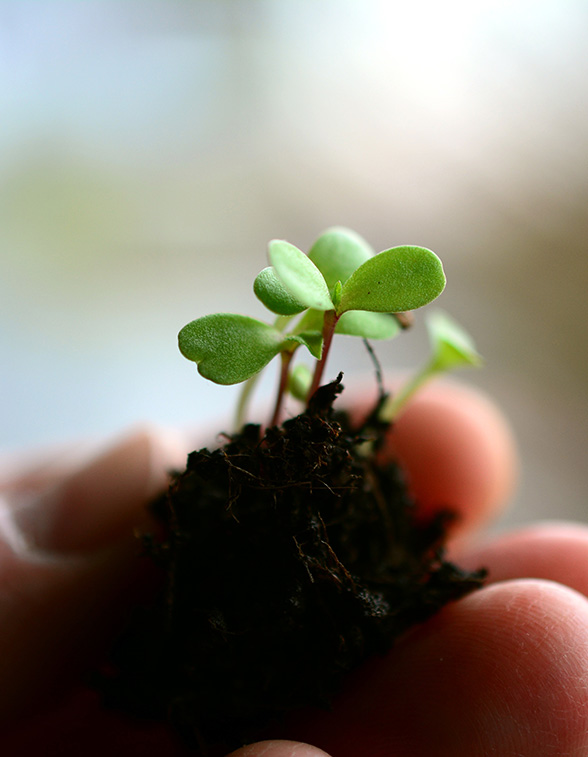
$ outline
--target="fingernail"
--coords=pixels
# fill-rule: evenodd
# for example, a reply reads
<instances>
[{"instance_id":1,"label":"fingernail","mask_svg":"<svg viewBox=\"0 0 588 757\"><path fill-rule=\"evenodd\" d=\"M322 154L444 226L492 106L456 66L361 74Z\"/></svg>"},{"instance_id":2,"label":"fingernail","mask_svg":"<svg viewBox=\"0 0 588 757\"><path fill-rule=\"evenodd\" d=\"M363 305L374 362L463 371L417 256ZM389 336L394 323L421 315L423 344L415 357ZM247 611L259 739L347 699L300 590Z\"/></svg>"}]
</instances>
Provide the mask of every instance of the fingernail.
<instances>
[{"instance_id":1,"label":"fingernail","mask_svg":"<svg viewBox=\"0 0 588 757\"><path fill-rule=\"evenodd\" d=\"M135 526L145 521L145 505L166 487L169 470L184 465L186 449L180 437L168 432L140 429L123 438L56 485L41 493L19 495L12 505L12 518L22 540L30 550L65 553L86 551L103 547L121 538L131 535Z\"/></svg>"}]
</instances>

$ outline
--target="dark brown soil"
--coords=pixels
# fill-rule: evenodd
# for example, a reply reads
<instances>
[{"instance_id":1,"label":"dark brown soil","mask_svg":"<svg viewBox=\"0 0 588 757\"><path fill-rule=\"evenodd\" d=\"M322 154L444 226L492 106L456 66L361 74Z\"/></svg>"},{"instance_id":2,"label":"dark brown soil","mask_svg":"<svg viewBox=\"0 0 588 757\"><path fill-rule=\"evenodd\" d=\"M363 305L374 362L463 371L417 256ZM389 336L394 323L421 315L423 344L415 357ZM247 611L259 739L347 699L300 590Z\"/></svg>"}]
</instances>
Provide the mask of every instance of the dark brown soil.
<instances>
[{"instance_id":1,"label":"dark brown soil","mask_svg":"<svg viewBox=\"0 0 588 757\"><path fill-rule=\"evenodd\" d=\"M340 379L320 389L307 412L265 432L251 424L220 449L193 452L183 473L175 475L167 496L154 508L163 527L163 537L145 539L146 550L165 574L165 587L153 605L140 609L115 650L101 686L109 703L138 715L169 720L198 753L207 754L208 744L224 744L228 750L256 737L258 729L293 708L311 704L327 708L344 675L371 655L385 653L400 634L431 616L445 604L480 586L484 573L466 573L443 559L443 518L417 526L400 469L395 465L377 466L374 455L386 429L368 421L359 433L351 431L346 415L333 413L332 402L341 389Z\"/></svg>"}]
</instances>

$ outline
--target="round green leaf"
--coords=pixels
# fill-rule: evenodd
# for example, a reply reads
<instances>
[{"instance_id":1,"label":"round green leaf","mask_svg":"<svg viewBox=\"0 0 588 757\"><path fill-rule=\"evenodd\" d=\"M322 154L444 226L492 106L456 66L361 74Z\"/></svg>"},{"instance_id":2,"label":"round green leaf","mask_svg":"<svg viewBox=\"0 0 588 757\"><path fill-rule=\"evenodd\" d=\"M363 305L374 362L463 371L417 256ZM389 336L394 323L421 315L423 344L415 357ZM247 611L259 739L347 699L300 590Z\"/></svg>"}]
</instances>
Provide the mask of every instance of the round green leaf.
<instances>
[{"instance_id":1,"label":"round green leaf","mask_svg":"<svg viewBox=\"0 0 588 757\"><path fill-rule=\"evenodd\" d=\"M297 400L306 401L312 382L312 374L309 368L304 364L297 364L290 373L288 380L288 390Z\"/></svg>"},{"instance_id":2,"label":"round green leaf","mask_svg":"<svg viewBox=\"0 0 588 757\"><path fill-rule=\"evenodd\" d=\"M434 300L445 288L445 277L441 261L436 254L426 248L411 246L400 246L382 252L363 263L343 285L338 313L353 310L361 310L386 313L401 312L418 308Z\"/></svg>"},{"instance_id":3,"label":"round green leaf","mask_svg":"<svg viewBox=\"0 0 588 757\"><path fill-rule=\"evenodd\" d=\"M324 311L334 309L327 285L323 276L314 263L299 249L287 242L280 240L273 240L269 245L269 257L277 275L285 287L296 300L308 307Z\"/></svg>"},{"instance_id":4,"label":"round green leaf","mask_svg":"<svg viewBox=\"0 0 588 757\"><path fill-rule=\"evenodd\" d=\"M273 267L267 267L259 273L254 282L254 292L257 297L268 309L277 314L290 316L295 315L305 310L307 306L299 302L285 287L282 282L278 277Z\"/></svg>"},{"instance_id":5,"label":"round green leaf","mask_svg":"<svg viewBox=\"0 0 588 757\"><path fill-rule=\"evenodd\" d=\"M338 280L343 284L358 267L374 255L374 251L364 239L351 230L341 227L333 227L324 232L314 243L308 253L308 257L317 267L323 275L330 291L332 292Z\"/></svg>"},{"instance_id":6,"label":"round green leaf","mask_svg":"<svg viewBox=\"0 0 588 757\"><path fill-rule=\"evenodd\" d=\"M180 351L188 359L197 363L199 373L204 377L218 384L232 384L242 382L258 372L276 355L281 351L284 336L275 328L250 317L234 314L221 313L202 317L188 324L179 332L178 339Z\"/></svg>"},{"instance_id":7,"label":"round green leaf","mask_svg":"<svg viewBox=\"0 0 588 757\"><path fill-rule=\"evenodd\" d=\"M363 311L347 311L339 319L335 329L335 333L346 335L357 336L369 339L389 339L395 337L401 330L398 321L391 314Z\"/></svg>"},{"instance_id":8,"label":"round green leaf","mask_svg":"<svg viewBox=\"0 0 588 757\"><path fill-rule=\"evenodd\" d=\"M435 372L444 372L462 366L479 366L482 360L470 335L455 321L444 312L438 311L428 316L426 323L432 347L433 355L431 370Z\"/></svg>"}]
</instances>

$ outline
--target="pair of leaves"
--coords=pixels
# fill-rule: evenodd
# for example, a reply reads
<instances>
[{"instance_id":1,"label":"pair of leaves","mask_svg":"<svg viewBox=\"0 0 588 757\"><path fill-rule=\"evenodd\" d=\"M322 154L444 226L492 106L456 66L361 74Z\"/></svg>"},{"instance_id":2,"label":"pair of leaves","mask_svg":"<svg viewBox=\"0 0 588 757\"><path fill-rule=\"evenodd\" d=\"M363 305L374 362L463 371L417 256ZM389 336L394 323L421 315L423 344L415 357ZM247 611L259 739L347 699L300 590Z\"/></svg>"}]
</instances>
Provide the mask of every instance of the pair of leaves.
<instances>
[{"instance_id":1,"label":"pair of leaves","mask_svg":"<svg viewBox=\"0 0 588 757\"><path fill-rule=\"evenodd\" d=\"M363 311L385 313L401 312L418 308L435 299L444 290L445 278L441 262L433 252L425 248L412 246L394 247L370 258L368 246L355 236L336 228L319 238L307 256L292 244L281 240L273 240L269 246L269 256L272 266L261 271L254 284L254 291L258 297L272 312L283 315L294 315L309 308L321 311L334 310L338 316L350 311Z\"/></svg>"},{"instance_id":2,"label":"pair of leaves","mask_svg":"<svg viewBox=\"0 0 588 757\"><path fill-rule=\"evenodd\" d=\"M309 308L323 311L333 308L332 294L338 282L344 283L359 266L375 254L373 250L356 232L340 227L333 227L321 235L312 246L307 256L295 247L286 242L275 240L269 244L270 262L277 263L282 278L277 274L275 264L262 270L254 282L254 292L267 308L277 314L292 316L300 313ZM289 282L291 290L284 284L284 280Z\"/></svg>"},{"instance_id":3,"label":"pair of leaves","mask_svg":"<svg viewBox=\"0 0 588 757\"><path fill-rule=\"evenodd\" d=\"M277 354L305 345L316 359L321 358L324 312L334 310L337 315L336 333L358 336L370 339L388 339L399 333L398 323L391 313L415 309L434 299L444 289L445 279L441 263L435 254L424 248L406 246L394 248L375 255L367 243L351 230L335 227L324 233L313 245L308 256L293 245L281 240L271 241L269 247L270 267L263 269L254 282L255 295L283 321L307 311L294 330L286 335L279 328L246 316L223 313L204 317L190 323L179 332L179 347L185 357L197 363L199 372L206 378L220 384L239 383L258 373Z\"/></svg>"}]
</instances>

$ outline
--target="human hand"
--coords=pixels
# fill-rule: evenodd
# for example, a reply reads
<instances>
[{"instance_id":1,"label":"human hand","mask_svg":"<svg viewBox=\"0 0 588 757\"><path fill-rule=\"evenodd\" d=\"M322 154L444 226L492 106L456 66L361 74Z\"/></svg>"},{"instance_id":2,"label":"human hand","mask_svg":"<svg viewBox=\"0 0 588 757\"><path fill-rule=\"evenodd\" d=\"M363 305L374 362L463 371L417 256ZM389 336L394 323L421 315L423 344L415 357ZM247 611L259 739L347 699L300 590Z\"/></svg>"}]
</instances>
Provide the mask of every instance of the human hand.
<instances>
[{"instance_id":1,"label":"human hand","mask_svg":"<svg viewBox=\"0 0 588 757\"><path fill-rule=\"evenodd\" d=\"M451 606L398 643L389 655L371 661L350 677L331 713L303 713L291 718L282 735L318 745L334 756L403 757L459 755L581 755L588 750L588 605L581 593L588 592L588 529L581 526L538 526L473 547L473 531L497 512L508 494L515 464L510 439L494 407L467 390L445 387L426 390L398 424L391 442L405 463L424 508L450 503L463 517L452 543L456 561L470 568L487 565L493 579L505 581L488 587ZM120 576L134 576L136 549L128 535L144 511L145 502L164 484L164 470L181 462L181 443L164 443L154 434L139 433L72 477L49 468L4 483L9 508L18 507L19 530L11 530L12 518L4 518L4 540L0 548L0 657L4 668L0 710L5 736L0 740L6 754L89 755L93 753L179 755L179 748L158 728L142 728L100 708L97 699L74 684L78 675L106 641L123 604L137 584ZM326 752L297 742L283 741L252 745L236 752L234 757L318 757ZM58 489L27 506L18 504L24 490L43 489L48 480ZM22 538L45 549L22 549ZM526 575L558 582L514 580ZM91 479L96 485L93 496L87 486Z\"/></svg>"}]
</instances>

